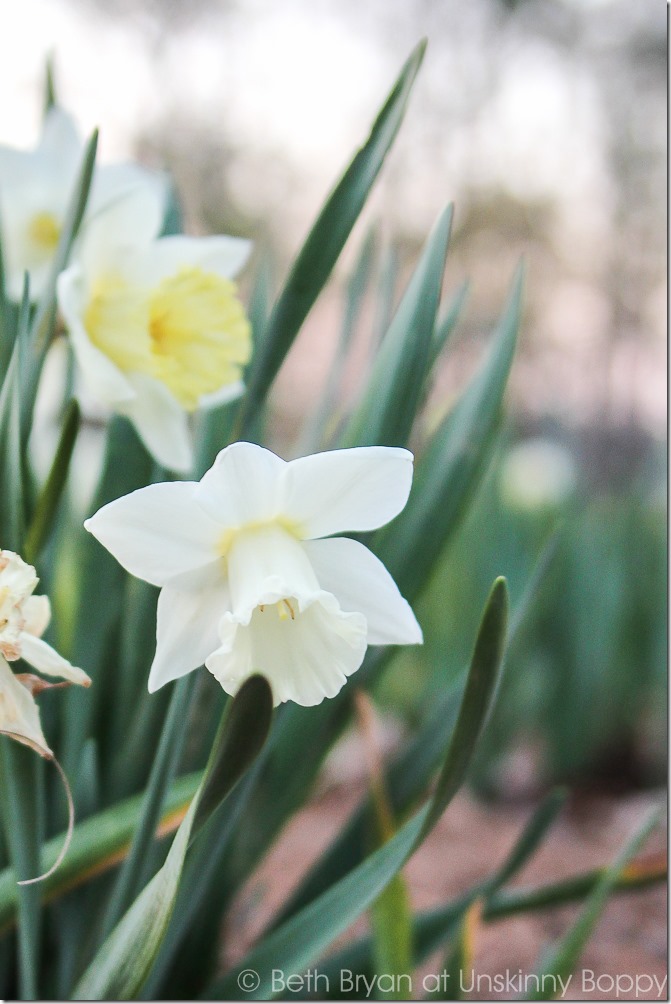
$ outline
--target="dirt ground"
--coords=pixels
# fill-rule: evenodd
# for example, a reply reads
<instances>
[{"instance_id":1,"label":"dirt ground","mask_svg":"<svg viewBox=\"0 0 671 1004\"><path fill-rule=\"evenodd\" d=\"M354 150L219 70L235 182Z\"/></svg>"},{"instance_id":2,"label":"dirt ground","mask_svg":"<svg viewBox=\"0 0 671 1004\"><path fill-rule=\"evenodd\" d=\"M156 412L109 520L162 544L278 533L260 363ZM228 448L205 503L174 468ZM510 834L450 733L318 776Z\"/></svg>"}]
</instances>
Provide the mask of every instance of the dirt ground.
<instances>
[{"instance_id":1,"label":"dirt ground","mask_svg":"<svg viewBox=\"0 0 671 1004\"><path fill-rule=\"evenodd\" d=\"M613 896L584 952L565 995L564 1000L667 1000L667 895L664 883L650 888ZM292 821L237 903L231 923L235 933L228 961L239 960L309 866L329 844L366 789L365 777L352 765L363 762L349 751L342 760L330 763L314 800ZM404 870L415 910L435 907L469 888L502 862L538 803L485 805L462 791L452 803L438 825ZM648 813L664 801L664 792L638 792L615 798L595 795L569 799L540 849L509 886L538 884L560 879L610 862ZM567 930L580 909L575 905L479 924L475 931L473 969L464 973L465 998L475 1000L515 999L523 996L522 978L536 971L539 956ZM422 985L431 990L443 965L443 951L413 977L413 997L424 997ZM660 828L650 837L644 853L664 851L667 836ZM362 917L348 934L364 933L367 921Z\"/></svg>"}]
</instances>

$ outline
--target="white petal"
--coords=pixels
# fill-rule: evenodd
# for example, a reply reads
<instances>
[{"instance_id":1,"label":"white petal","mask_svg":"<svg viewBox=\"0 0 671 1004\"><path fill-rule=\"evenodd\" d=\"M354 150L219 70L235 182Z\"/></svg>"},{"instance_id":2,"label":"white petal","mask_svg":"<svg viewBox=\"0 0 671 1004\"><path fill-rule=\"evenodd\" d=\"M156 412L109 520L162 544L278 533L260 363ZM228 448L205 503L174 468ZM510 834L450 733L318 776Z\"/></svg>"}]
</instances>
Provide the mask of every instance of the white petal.
<instances>
[{"instance_id":1,"label":"white petal","mask_svg":"<svg viewBox=\"0 0 671 1004\"><path fill-rule=\"evenodd\" d=\"M410 606L400 593L396 584L382 562L367 548L359 542L344 537L326 540L304 541L303 546L316 574L321 588L336 595L342 609L362 612L368 622L368 644L422 644L422 632Z\"/></svg>"},{"instance_id":2,"label":"white petal","mask_svg":"<svg viewBox=\"0 0 671 1004\"><path fill-rule=\"evenodd\" d=\"M48 746L42 731L38 708L32 695L15 677L5 660L0 657L0 734L4 734L30 747L43 756L52 758L53 754Z\"/></svg>"},{"instance_id":3,"label":"white petal","mask_svg":"<svg viewBox=\"0 0 671 1004\"><path fill-rule=\"evenodd\" d=\"M153 457L165 468L182 473L187 473L193 465L193 449L188 417L186 413L165 385L158 380L144 374L132 373L127 377L136 394L134 398L120 404L117 410L132 421L140 437Z\"/></svg>"},{"instance_id":4,"label":"white petal","mask_svg":"<svg viewBox=\"0 0 671 1004\"><path fill-rule=\"evenodd\" d=\"M75 174L78 169L83 150L83 146L73 117L61 107L54 106L46 113L41 138L36 152L37 156L47 158L52 171L57 170L68 186L74 184Z\"/></svg>"},{"instance_id":5,"label":"white petal","mask_svg":"<svg viewBox=\"0 0 671 1004\"><path fill-rule=\"evenodd\" d=\"M151 692L201 666L219 644L217 627L222 616L229 606L229 594L221 565L218 561L213 567L179 576L162 589L159 597L157 611L157 647L149 677L148 688Z\"/></svg>"},{"instance_id":6,"label":"white petal","mask_svg":"<svg viewBox=\"0 0 671 1004\"><path fill-rule=\"evenodd\" d=\"M249 256L252 246L251 242L240 238L225 236L193 237L177 235L159 239L138 256L135 262L138 281L152 287L184 268L199 268L206 272L213 273L224 278L232 278L239 272Z\"/></svg>"},{"instance_id":7,"label":"white petal","mask_svg":"<svg viewBox=\"0 0 671 1004\"><path fill-rule=\"evenodd\" d=\"M245 624L228 612L223 616L219 629L222 645L206 659L206 665L228 694L236 693L243 681L255 671L263 673L271 684L275 705L290 700L305 706L313 706L338 693L348 677L360 667L366 648L366 625L364 616L356 613L343 613L332 594L319 592L307 598L289 597L292 614L287 617L284 604L256 607Z\"/></svg>"},{"instance_id":8,"label":"white petal","mask_svg":"<svg viewBox=\"0 0 671 1004\"><path fill-rule=\"evenodd\" d=\"M209 409L217 407L235 400L241 396L244 392L245 386L241 380L233 383L227 383L217 390L201 396L198 400L198 408Z\"/></svg>"},{"instance_id":9,"label":"white petal","mask_svg":"<svg viewBox=\"0 0 671 1004\"><path fill-rule=\"evenodd\" d=\"M147 169L132 163L103 165L95 171L89 203L89 213L93 215L103 208L128 196L133 196L134 215L126 218L130 229L119 226L118 233L122 243L128 243L129 237L136 243L141 244L153 240L160 233L166 208L169 188L168 178L164 173Z\"/></svg>"},{"instance_id":10,"label":"white petal","mask_svg":"<svg viewBox=\"0 0 671 1004\"><path fill-rule=\"evenodd\" d=\"M123 256L120 252L129 249L137 253L156 238L162 226L165 200L165 191L163 185L137 185L129 190L107 191L97 199L97 203L86 222L81 249L79 255L83 267L90 278L112 266L123 265Z\"/></svg>"},{"instance_id":11,"label":"white petal","mask_svg":"<svg viewBox=\"0 0 671 1004\"><path fill-rule=\"evenodd\" d=\"M21 199L22 193L21 189L25 186L26 172L35 173L31 170L34 154L4 145L0 145L0 195L7 204L8 208L12 208L13 199L9 200L8 193L13 190L13 194Z\"/></svg>"},{"instance_id":12,"label":"white petal","mask_svg":"<svg viewBox=\"0 0 671 1004\"><path fill-rule=\"evenodd\" d=\"M219 453L212 467L202 478L197 491L198 502L209 514L224 526L238 527L272 520L277 513L280 500L280 479L286 463L271 452L251 443L234 443Z\"/></svg>"},{"instance_id":13,"label":"white petal","mask_svg":"<svg viewBox=\"0 0 671 1004\"><path fill-rule=\"evenodd\" d=\"M24 630L28 633L39 638L43 634L50 621L51 615L51 610L49 598L43 594L38 596L30 596L24 603L22 609L25 620Z\"/></svg>"},{"instance_id":14,"label":"white petal","mask_svg":"<svg viewBox=\"0 0 671 1004\"><path fill-rule=\"evenodd\" d=\"M211 564L216 555L221 529L205 515L195 502L196 482L173 482L151 485L107 504L83 524L109 551L124 568L132 574L153 584L162 586L182 573Z\"/></svg>"},{"instance_id":15,"label":"white petal","mask_svg":"<svg viewBox=\"0 0 671 1004\"><path fill-rule=\"evenodd\" d=\"M91 681L87 674L79 668L71 664L42 639L25 632L21 636L21 656L41 673L51 676L58 676L72 683L88 687Z\"/></svg>"},{"instance_id":16,"label":"white petal","mask_svg":"<svg viewBox=\"0 0 671 1004\"><path fill-rule=\"evenodd\" d=\"M84 327L82 319L86 295L84 274L78 265L73 265L59 276L57 286L59 308L69 332L73 350L84 380L92 395L113 407L122 402L133 400L136 392L125 376L108 357L93 345Z\"/></svg>"},{"instance_id":17,"label":"white petal","mask_svg":"<svg viewBox=\"0 0 671 1004\"><path fill-rule=\"evenodd\" d=\"M283 512L290 521L301 528L300 534L305 539L322 537L344 531L367 531L381 526L393 519L405 506L411 487L413 458L410 452L401 448L363 447L322 453L290 461L284 475Z\"/></svg>"}]
</instances>

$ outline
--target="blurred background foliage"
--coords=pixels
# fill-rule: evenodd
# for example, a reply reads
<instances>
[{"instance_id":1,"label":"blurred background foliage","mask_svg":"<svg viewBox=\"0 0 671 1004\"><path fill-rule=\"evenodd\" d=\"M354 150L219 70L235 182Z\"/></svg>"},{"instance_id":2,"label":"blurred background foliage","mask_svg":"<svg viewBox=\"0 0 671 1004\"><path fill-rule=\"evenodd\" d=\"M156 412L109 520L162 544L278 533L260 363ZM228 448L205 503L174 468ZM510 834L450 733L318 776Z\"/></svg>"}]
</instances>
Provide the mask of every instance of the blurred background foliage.
<instances>
[{"instance_id":1,"label":"blurred background foliage","mask_svg":"<svg viewBox=\"0 0 671 1004\"><path fill-rule=\"evenodd\" d=\"M25 0L15 31L0 38L0 80L17 98L0 110L2 141L31 143L39 116L43 56L53 50L60 96L87 129L100 124L105 159L133 154L172 171L182 198L187 227L197 232L241 232L257 241L256 261L276 287L336 172L364 132L379 95L412 41L426 34L430 45L409 115L380 181L326 292L304 326L274 391L270 443L287 455L305 448L303 423L319 403L336 354L348 277L366 236L379 218L369 262L370 282L350 322L351 352L342 366L341 413L355 402L387 305L396 301L438 206L449 198L457 204L446 281L448 295L470 277L471 289L425 411L425 432L441 418L481 359L485 338L521 253L528 264L526 317L508 394L509 419L472 511L449 547L419 610L430 644L396 658L379 691L393 713L412 722L430 700L447 650L457 673L466 660L476 624L464 621L463 611L479 612L493 576L502 572L519 591L546 540L556 531L553 561L533 610L509 655L501 699L480 753L477 783L483 792L516 797L552 779L620 787L659 782L663 770L666 642L665 313L666 28L663 8L653 0L473 0L466 5L446 0L285 0L280 7L269 0ZM82 483L93 484L100 444L93 423L78 449ZM45 405L40 433L46 443L55 412Z\"/></svg>"}]
</instances>

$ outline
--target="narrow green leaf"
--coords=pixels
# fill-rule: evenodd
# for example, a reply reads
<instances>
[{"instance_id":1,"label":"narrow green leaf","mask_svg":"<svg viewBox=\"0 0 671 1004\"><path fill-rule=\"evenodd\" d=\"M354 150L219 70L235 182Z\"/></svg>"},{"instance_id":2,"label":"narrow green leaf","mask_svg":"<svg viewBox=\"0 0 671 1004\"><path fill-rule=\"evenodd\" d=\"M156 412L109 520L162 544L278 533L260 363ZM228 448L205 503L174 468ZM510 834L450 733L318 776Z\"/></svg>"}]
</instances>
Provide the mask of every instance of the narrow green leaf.
<instances>
[{"instance_id":1,"label":"narrow green leaf","mask_svg":"<svg viewBox=\"0 0 671 1004\"><path fill-rule=\"evenodd\" d=\"M536 850L564 802L566 796L562 790L550 794L536 811L501 866L490 877L475 885L464 895L430 911L417 915L413 920L413 939L415 964L420 964L430 955L440 948L449 937L453 936L468 910L478 898L483 899L485 904L483 916L487 916L489 897L494 896L501 885L512 877L526 862ZM368 935L353 942L320 964L320 972L324 973L329 983L337 984L337 975L344 968L371 978L375 972L373 939Z\"/></svg>"},{"instance_id":2,"label":"narrow green leaf","mask_svg":"<svg viewBox=\"0 0 671 1004\"><path fill-rule=\"evenodd\" d=\"M496 426L516 338L519 316L522 277L520 271L494 345L485 364L420 461L409 504L388 530L379 531L373 539L372 548L391 570L403 594L412 601L425 584L482 472ZM278 719L273 747L262 772L260 782L235 842L236 880L244 879L293 810L301 804L325 754L350 717L349 694L346 689L337 698L314 709L284 707ZM382 669L388 656L382 651L369 652L359 673L359 680L368 687Z\"/></svg>"},{"instance_id":3,"label":"narrow green leaf","mask_svg":"<svg viewBox=\"0 0 671 1004\"><path fill-rule=\"evenodd\" d=\"M493 585L481 622L470 666L468 679L457 722L450 743L445 763L438 780L436 792L425 826L425 832L432 828L442 811L462 784L476 744L492 702L505 647L508 609L508 599L505 579L499 577Z\"/></svg>"},{"instance_id":4,"label":"narrow green leaf","mask_svg":"<svg viewBox=\"0 0 671 1004\"><path fill-rule=\"evenodd\" d=\"M272 717L272 693L266 679L254 675L243 683L235 698L228 704L202 782L174 839L164 865L145 888L104 943L85 972L73 995L74 1000L133 1000L141 991L160 948L174 907L185 858L194 828L202 824L232 789L256 757L267 737Z\"/></svg>"},{"instance_id":5,"label":"narrow green leaf","mask_svg":"<svg viewBox=\"0 0 671 1004\"><path fill-rule=\"evenodd\" d=\"M270 1000L283 990L273 985L272 972L279 967L287 972L302 972L374 901L410 856L420 840L430 806L426 806L400 829L396 835L321 896L262 941L240 964L221 981L208 990L204 998L218 1000L239 999L240 989L246 989L237 981L245 971L252 971L259 977L258 985L244 998L256 1000Z\"/></svg>"},{"instance_id":6,"label":"narrow green leaf","mask_svg":"<svg viewBox=\"0 0 671 1004\"><path fill-rule=\"evenodd\" d=\"M661 818L661 811L655 810L621 851L611 866L605 870L586 902L580 915L571 928L561 940L542 960L537 975L538 989L525 998L529 1000L547 1000L547 986L557 987L560 980L565 984L576 966L582 952L596 925L611 894L615 889L626 867L643 845L645 841Z\"/></svg>"},{"instance_id":7,"label":"narrow green leaf","mask_svg":"<svg viewBox=\"0 0 671 1004\"><path fill-rule=\"evenodd\" d=\"M466 674L447 688L444 694L434 704L421 730L408 746L390 766L385 775L385 787L389 794L392 811L397 815L405 813L425 792L431 777L441 762L456 720ZM369 803L367 799L353 815L334 842L310 870L273 920L271 931L316 898L363 859L368 851L368 840L371 824Z\"/></svg>"},{"instance_id":8,"label":"narrow green leaf","mask_svg":"<svg viewBox=\"0 0 671 1004\"><path fill-rule=\"evenodd\" d=\"M429 368L432 369L441 355L460 317L469 292L469 282L465 281L455 293L446 310L444 315L437 323L431 345L430 351Z\"/></svg>"},{"instance_id":9,"label":"narrow green leaf","mask_svg":"<svg viewBox=\"0 0 671 1004\"><path fill-rule=\"evenodd\" d=\"M276 264L269 250L265 249L262 253L255 272L252 286L249 297L248 315L252 330L253 345L258 346L264 339L271 309L271 302Z\"/></svg>"},{"instance_id":10,"label":"narrow green leaf","mask_svg":"<svg viewBox=\"0 0 671 1004\"><path fill-rule=\"evenodd\" d=\"M15 327L14 323L15 311L13 305L7 300L6 293L5 272L4 253L2 243L2 232L0 229L0 374L6 372L14 342L15 334Z\"/></svg>"},{"instance_id":11,"label":"narrow green leaf","mask_svg":"<svg viewBox=\"0 0 671 1004\"><path fill-rule=\"evenodd\" d=\"M45 70L44 93L44 114L48 113L57 103L57 89L55 83L55 78L53 54L49 54L46 59Z\"/></svg>"},{"instance_id":12,"label":"narrow green leaf","mask_svg":"<svg viewBox=\"0 0 671 1004\"><path fill-rule=\"evenodd\" d=\"M2 818L15 882L31 879L40 875L39 864L40 829L39 824L39 790L37 782L39 759L34 752L2 736L0 740L0 796L2 807ZM37 1000L39 996L38 987L40 924L40 890L38 884L17 886L18 934L18 962L20 999L25 1000Z\"/></svg>"},{"instance_id":13,"label":"narrow green leaf","mask_svg":"<svg viewBox=\"0 0 671 1004\"><path fill-rule=\"evenodd\" d=\"M26 274L21 305L19 309L17 331L8 368L0 388L0 481L3 486L2 498L0 502L0 546L20 552L23 547L25 529L26 501L25 497L23 437L21 403L24 392L24 376L30 305L28 279Z\"/></svg>"},{"instance_id":14,"label":"narrow green leaf","mask_svg":"<svg viewBox=\"0 0 671 1004\"><path fill-rule=\"evenodd\" d=\"M389 328L393 316L396 290L399 271L399 256L396 249L392 244L387 250L382 262L378 284L375 315L373 323L372 351L375 356L383 339Z\"/></svg>"},{"instance_id":15,"label":"narrow green leaf","mask_svg":"<svg viewBox=\"0 0 671 1004\"><path fill-rule=\"evenodd\" d=\"M467 675L466 667L443 694L432 702L421 728L412 740L391 763L385 775L384 784L389 794L392 811L396 816L404 813L420 798L441 761L444 749L453 730ZM342 876L365 856L367 848L366 837L370 827L369 808L367 800L355 812L331 846L309 871L273 921L271 929L306 905ZM515 605L510 619L509 646L513 644L517 633L533 603L535 595L543 582L556 549L557 537L553 535L542 551L522 595Z\"/></svg>"},{"instance_id":16,"label":"narrow green leaf","mask_svg":"<svg viewBox=\"0 0 671 1004\"><path fill-rule=\"evenodd\" d=\"M484 897L482 921L498 920L521 913L547 909L581 901L593 894L609 869L599 869L557 882L531 889L500 891L499 886L513 876L513 866L520 868L540 844L563 801L563 792L551 793L534 815L507 859L494 875L461 897L435 909L416 915L414 923L415 962L420 965L454 932L466 912L477 897ZM339 972L344 969L370 976L373 972L373 940L368 936L352 943L320 964L320 971L332 985L336 985ZM659 867L636 866L621 873L613 889L614 893L635 891L666 879L666 865L660 862Z\"/></svg>"},{"instance_id":17,"label":"narrow green leaf","mask_svg":"<svg viewBox=\"0 0 671 1004\"><path fill-rule=\"evenodd\" d=\"M205 824L240 778L249 768L260 752L270 731L273 707L272 692L265 678L259 675L254 675L246 680L234 699L227 703L223 723L207 768L194 825L195 832Z\"/></svg>"},{"instance_id":18,"label":"narrow green leaf","mask_svg":"<svg viewBox=\"0 0 671 1004\"><path fill-rule=\"evenodd\" d=\"M403 975L411 972L413 966L412 951L412 912L407 884L400 870L373 903L370 912L376 972L388 974L391 978L389 986L379 991L381 999L403 999L401 986ZM355 693L355 702L358 726L365 746L369 778L370 800L373 818L374 846L379 846L392 838L397 829L396 822L385 783L383 766L377 742L375 726L375 713L369 697L362 690ZM350 864L348 871L357 863L354 859Z\"/></svg>"},{"instance_id":19,"label":"narrow green leaf","mask_svg":"<svg viewBox=\"0 0 671 1004\"><path fill-rule=\"evenodd\" d=\"M426 995L425 1000L433 1000L444 1001L449 993L449 1000L463 1000L463 983L464 973L472 969L474 950L474 929L479 923L481 905L476 899L464 913L457 927L457 932L452 945L442 966L438 966L439 976L435 973L436 984Z\"/></svg>"},{"instance_id":20,"label":"narrow green leaf","mask_svg":"<svg viewBox=\"0 0 671 1004\"><path fill-rule=\"evenodd\" d=\"M498 423L503 395L513 357L521 309L522 273L519 269L489 357L453 410L437 431L419 461L408 506L387 528L383 528L374 538L374 549L395 579L402 593L411 601L417 596L442 553L446 542L456 527L484 467L492 437Z\"/></svg>"},{"instance_id":21,"label":"narrow green leaf","mask_svg":"<svg viewBox=\"0 0 671 1004\"><path fill-rule=\"evenodd\" d=\"M160 234L160 237L178 235L183 233L183 210L179 194L174 184L170 183L168 188L162 226Z\"/></svg>"},{"instance_id":22,"label":"narrow green leaf","mask_svg":"<svg viewBox=\"0 0 671 1004\"><path fill-rule=\"evenodd\" d=\"M184 962L190 955L188 943L199 924L203 925L203 918L217 918L206 933L210 941L218 935L229 901L225 884L222 880L223 864L228 861L231 838L238 826L256 779L259 763L265 753L265 749L247 775L218 812L214 813L203 827L202 834L189 852L186 862L175 909L159 955L143 993L146 1000L163 999L177 989L176 982L180 979L184 980L187 967ZM198 951L208 954L209 945L205 944L201 934ZM186 982L184 989L191 996L198 991ZM201 984L206 975L201 971L199 977Z\"/></svg>"},{"instance_id":23,"label":"narrow green leaf","mask_svg":"<svg viewBox=\"0 0 671 1004\"><path fill-rule=\"evenodd\" d=\"M138 892L139 881L142 875L145 858L154 840L167 789L177 769L190 719L189 713L194 692L195 674L190 674L176 682L144 794L142 810L129 852L122 864L107 903L102 928L101 940L107 937Z\"/></svg>"},{"instance_id":24,"label":"narrow green leaf","mask_svg":"<svg viewBox=\"0 0 671 1004\"><path fill-rule=\"evenodd\" d=\"M413 51L373 126L369 139L356 155L328 199L297 257L285 286L272 312L263 340L251 365L247 380L247 391L239 418L239 429L243 435L253 420L294 339L327 279L357 219L401 124L411 89L423 57L426 44L423 40Z\"/></svg>"},{"instance_id":25,"label":"narrow green leaf","mask_svg":"<svg viewBox=\"0 0 671 1004\"><path fill-rule=\"evenodd\" d=\"M50 533L67 479L70 463L80 427L80 411L77 402L72 400L65 413L59 442L49 474L38 499L34 514L26 535L23 557L30 563L34 564Z\"/></svg>"},{"instance_id":26,"label":"narrow green leaf","mask_svg":"<svg viewBox=\"0 0 671 1004\"><path fill-rule=\"evenodd\" d=\"M493 920L521 913L537 911L581 901L590 895L602 879L606 869L602 868L582 873L560 881L530 888L519 888L499 891L488 900L485 911L485 919ZM667 865L663 858L648 865L644 862L639 866L628 868L619 878L615 888L619 892L636 891L667 879Z\"/></svg>"},{"instance_id":27,"label":"narrow green leaf","mask_svg":"<svg viewBox=\"0 0 671 1004\"><path fill-rule=\"evenodd\" d=\"M125 856L130 840L138 822L143 799L143 795L136 795L86 819L75 825L71 844L61 867L41 884L40 893L45 902L50 902L91 877L109 869ZM181 815L195 793L202 778L202 772L195 772L174 782L167 793L162 820L166 825L175 814ZM16 921L17 897L16 873L10 866L0 871L0 932ZM50 870L62 849L65 833L59 833L42 847L37 875Z\"/></svg>"},{"instance_id":28,"label":"narrow green leaf","mask_svg":"<svg viewBox=\"0 0 671 1004\"><path fill-rule=\"evenodd\" d=\"M150 970L160 945L171 914L191 833L191 829L198 802L196 795L173 841L164 865L144 889L103 945L77 985L72 1000L131 1000L136 998Z\"/></svg>"},{"instance_id":29,"label":"narrow green leaf","mask_svg":"<svg viewBox=\"0 0 671 1004\"><path fill-rule=\"evenodd\" d=\"M502 886L512 878L532 856L540 845L548 830L565 804L568 794L567 788L559 787L550 792L533 816L504 864L497 873L495 888ZM489 896L494 888L490 886L488 893Z\"/></svg>"},{"instance_id":30,"label":"narrow green leaf","mask_svg":"<svg viewBox=\"0 0 671 1004\"><path fill-rule=\"evenodd\" d=\"M269 999L280 991L273 986L272 971L278 967L288 972L301 972L331 944L333 940L373 902L405 863L435 823L464 779L468 765L468 759L488 710L501 662L506 625L507 597L504 579L495 582L482 618L468 680L457 723L433 797L390 840L314 901L267 937L226 977L208 993L208 999L234 999L241 988L237 981L244 970L253 970L259 976L259 984L247 997L260 1000ZM465 753L458 747L459 742L465 745Z\"/></svg>"},{"instance_id":31,"label":"narrow green leaf","mask_svg":"<svg viewBox=\"0 0 671 1004\"><path fill-rule=\"evenodd\" d=\"M413 967L412 934L412 912L407 884L400 871L392 879L373 904L370 912L373 935L375 972L388 974L392 977L390 989L379 990L380 999L391 1000L405 1000L407 996L403 993L402 976L411 972Z\"/></svg>"},{"instance_id":32,"label":"narrow green leaf","mask_svg":"<svg viewBox=\"0 0 671 1004\"><path fill-rule=\"evenodd\" d=\"M76 768L82 746L92 732L91 725L97 718L101 723L101 732L114 729L116 714L128 714L106 688L116 687L119 655L120 620L123 600L123 584L127 576L119 564L94 538L80 527L67 546L77 548L78 599L73 640L72 661L86 670L95 683L89 693L68 693L64 742L64 765L67 773L76 778ZM108 427L103 468L96 494L91 506L92 512L112 500L151 482L153 463L128 420L121 417L114 417ZM145 640L152 635L146 631L141 637Z\"/></svg>"},{"instance_id":33,"label":"narrow green leaf","mask_svg":"<svg viewBox=\"0 0 671 1004\"><path fill-rule=\"evenodd\" d=\"M482 918L488 918L489 901L504 884L514 877L538 849L566 800L566 791L558 789L549 794L534 813L506 858L490 877L477 884L464 896L424 915L420 915L415 921L416 960L419 964L435 951L453 932L456 924L477 899L483 900Z\"/></svg>"},{"instance_id":34,"label":"narrow green leaf","mask_svg":"<svg viewBox=\"0 0 671 1004\"><path fill-rule=\"evenodd\" d=\"M375 231L371 229L367 234L347 285L345 293L345 304L343 321L334 358L329 368L326 381L313 415L306 422L296 449L297 456L307 455L314 452L322 446L330 425L338 411L337 404L346 362L371 278L376 242Z\"/></svg>"},{"instance_id":35,"label":"narrow green leaf","mask_svg":"<svg viewBox=\"0 0 671 1004\"><path fill-rule=\"evenodd\" d=\"M362 400L351 419L340 445L345 446L389 445L402 446L406 444L422 397L427 374L453 213L451 204L439 218L429 238L380 348Z\"/></svg>"}]
</instances>

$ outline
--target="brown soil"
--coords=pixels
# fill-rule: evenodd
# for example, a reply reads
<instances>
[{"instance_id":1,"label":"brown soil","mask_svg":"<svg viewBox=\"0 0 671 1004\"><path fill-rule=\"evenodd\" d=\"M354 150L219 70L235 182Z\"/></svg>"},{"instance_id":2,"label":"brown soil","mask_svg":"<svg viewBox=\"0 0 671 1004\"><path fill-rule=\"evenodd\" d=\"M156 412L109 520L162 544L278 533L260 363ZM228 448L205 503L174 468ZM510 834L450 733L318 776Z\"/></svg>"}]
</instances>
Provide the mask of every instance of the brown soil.
<instances>
[{"instance_id":1,"label":"brown soil","mask_svg":"<svg viewBox=\"0 0 671 1004\"><path fill-rule=\"evenodd\" d=\"M565 995L565 1000L667 1000L667 897L664 883L653 887L613 896L591 937ZM415 910L436 907L484 878L503 860L538 803L486 805L461 792L404 871ZM328 845L366 790L366 779L337 761L327 770L318 795L292 821L239 900L232 919L228 963L239 960L310 865ZM645 792L618 797L586 796L569 800L536 855L512 882L510 886L546 883L609 863L651 810L663 801L664 794ZM535 973L540 955L567 931L581 907L567 906L476 925L473 964L464 974L465 998L473 1000L515 999L524 995L520 978ZM413 977L413 996L424 997L422 985L431 990L443 966L443 952ZM656 831L644 851L658 853L665 848L665 832ZM366 929L366 918L361 918L347 934L362 934ZM512 985L496 985L509 972ZM613 980L621 976L619 995ZM629 976L640 981L631 987Z\"/></svg>"}]
</instances>

